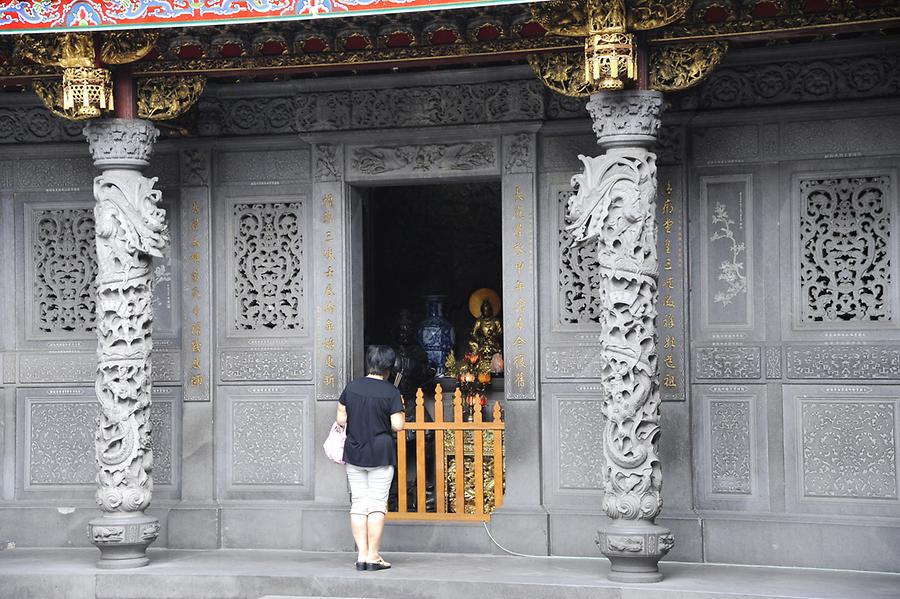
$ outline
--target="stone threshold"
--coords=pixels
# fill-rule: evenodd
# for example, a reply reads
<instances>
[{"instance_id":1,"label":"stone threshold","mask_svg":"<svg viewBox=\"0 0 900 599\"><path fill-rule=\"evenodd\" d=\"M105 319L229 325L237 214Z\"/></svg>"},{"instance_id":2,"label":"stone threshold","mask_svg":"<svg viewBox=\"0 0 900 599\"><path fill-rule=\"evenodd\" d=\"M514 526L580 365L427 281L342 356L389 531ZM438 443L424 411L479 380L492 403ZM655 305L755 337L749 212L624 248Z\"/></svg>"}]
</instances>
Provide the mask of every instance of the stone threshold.
<instances>
[{"instance_id":1,"label":"stone threshold","mask_svg":"<svg viewBox=\"0 0 900 599\"><path fill-rule=\"evenodd\" d=\"M150 550L151 563L143 568L124 570L96 569L99 552L95 549L27 548L0 552L0 597L39 597L46 599L258 599L268 596L296 599L306 597L406 599L411 598L457 599L461 597L551 599L852 599L900 599L900 574L766 567L676 563L661 563L666 578L660 583L642 585L614 583L607 580L608 562L602 559L523 558L510 556L419 553L385 553L385 557L393 563L393 569L377 572L356 572L353 553L256 550Z\"/></svg>"}]
</instances>

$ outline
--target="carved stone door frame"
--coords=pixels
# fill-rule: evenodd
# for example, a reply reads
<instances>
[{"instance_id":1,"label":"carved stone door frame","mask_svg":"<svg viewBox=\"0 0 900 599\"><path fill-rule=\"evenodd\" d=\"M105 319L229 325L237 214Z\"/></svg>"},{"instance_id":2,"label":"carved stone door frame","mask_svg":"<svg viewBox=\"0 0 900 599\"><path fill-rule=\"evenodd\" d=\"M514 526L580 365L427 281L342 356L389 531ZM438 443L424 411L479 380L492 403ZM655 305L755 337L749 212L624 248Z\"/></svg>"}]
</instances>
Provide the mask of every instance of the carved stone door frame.
<instances>
[{"instance_id":1,"label":"carved stone door frame","mask_svg":"<svg viewBox=\"0 0 900 599\"><path fill-rule=\"evenodd\" d=\"M356 313L361 307L353 282L360 280L350 249L362 230L352 206L360 204L355 190L364 187L474 181L489 179L501 180L502 213L504 355L506 359L506 399L529 400L537 399L537 251L536 135L541 123L517 123L497 126L382 131L306 137L313 149L314 252L323 259L316 264L314 301L322 303L316 309L316 399L334 399L354 369L354 345L360 333L344 329L344 324L361 320ZM333 264L334 272L326 277L327 266Z\"/></svg>"}]
</instances>

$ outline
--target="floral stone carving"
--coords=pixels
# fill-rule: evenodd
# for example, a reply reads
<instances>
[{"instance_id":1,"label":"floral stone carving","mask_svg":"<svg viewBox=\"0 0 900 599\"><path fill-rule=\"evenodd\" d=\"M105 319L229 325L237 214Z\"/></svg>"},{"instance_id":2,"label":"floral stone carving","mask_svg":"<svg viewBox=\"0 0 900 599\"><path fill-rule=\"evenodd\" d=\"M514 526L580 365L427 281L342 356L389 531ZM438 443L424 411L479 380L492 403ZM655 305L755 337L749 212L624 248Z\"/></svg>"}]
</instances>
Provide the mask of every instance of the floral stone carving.
<instances>
[{"instance_id":1,"label":"floral stone carving","mask_svg":"<svg viewBox=\"0 0 900 599\"><path fill-rule=\"evenodd\" d=\"M139 170L147 164L158 131L144 120L110 119L89 123L84 129L96 164L103 172L94 179L96 245L97 249L97 308L98 364L95 388L101 407L95 441L98 470L96 500L105 514L89 524L92 540L101 550L100 567L132 567L146 564L145 548L156 538L157 520L142 513L150 503L153 485L150 411L152 378L151 373L153 256L160 257L169 240L164 211L158 207L162 193L153 188L156 180L144 177ZM123 534L110 535L103 532L118 528L124 528Z\"/></svg>"},{"instance_id":2,"label":"floral stone carving","mask_svg":"<svg viewBox=\"0 0 900 599\"><path fill-rule=\"evenodd\" d=\"M601 337L602 412L605 418L603 437L605 464L603 509L614 523L599 532L598 545L611 562L611 580L645 583L662 579L656 564L674 543L670 531L653 523L661 508L661 471L658 449L660 406L656 330L658 270L655 198L657 186L656 155L648 150L658 132L662 95L657 92L628 91L594 94L588 104L600 146L607 152L596 158L580 156L585 171L572 177L572 185L578 190L567 203L575 243L597 242ZM643 540L624 547L617 539L624 537Z\"/></svg>"}]
</instances>

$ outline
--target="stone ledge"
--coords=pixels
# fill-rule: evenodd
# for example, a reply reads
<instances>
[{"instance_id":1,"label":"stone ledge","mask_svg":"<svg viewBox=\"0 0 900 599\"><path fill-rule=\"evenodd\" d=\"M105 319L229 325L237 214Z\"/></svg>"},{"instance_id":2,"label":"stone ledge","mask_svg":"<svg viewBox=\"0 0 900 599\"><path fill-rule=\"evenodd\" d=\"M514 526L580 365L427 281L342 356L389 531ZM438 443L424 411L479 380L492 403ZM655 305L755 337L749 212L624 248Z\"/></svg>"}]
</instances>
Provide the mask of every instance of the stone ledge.
<instances>
[{"instance_id":1,"label":"stone ledge","mask_svg":"<svg viewBox=\"0 0 900 599\"><path fill-rule=\"evenodd\" d=\"M529 558L421 553L385 553L395 567L383 572L357 572L353 566L355 554L290 551L176 551L150 548L151 564L144 568L113 572L95 569L98 552L94 549L19 549L0 553L0 585L4 597L65 597L72 599L177 599L197 598L238 599L324 597L356 597L456 599L460 597L552 599L719 599L843 599L865 595L867 599L898 599L900 575L803 569L660 563L665 579L660 583L640 585L611 583L606 577L609 563L602 559L551 559Z\"/></svg>"}]
</instances>

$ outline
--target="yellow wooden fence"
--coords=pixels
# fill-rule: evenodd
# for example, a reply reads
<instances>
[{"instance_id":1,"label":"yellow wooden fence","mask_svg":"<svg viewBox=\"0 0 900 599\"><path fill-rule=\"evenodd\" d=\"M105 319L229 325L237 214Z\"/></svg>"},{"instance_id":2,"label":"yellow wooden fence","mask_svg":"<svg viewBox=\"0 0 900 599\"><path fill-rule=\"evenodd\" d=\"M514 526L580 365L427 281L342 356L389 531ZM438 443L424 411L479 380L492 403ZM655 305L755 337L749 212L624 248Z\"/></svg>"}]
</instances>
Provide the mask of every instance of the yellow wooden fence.
<instances>
[{"instance_id":1,"label":"yellow wooden fence","mask_svg":"<svg viewBox=\"0 0 900 599\"><path fill-rule=\"evenodd\" d=\"M481 409L475 408L472 421L465 420L463 414L463 398L458 388L453 396L453 421L444 422L443 390L439 384L435 388L434 422L425 422L424 394L421 388L416 393L415 422L407 422L404 430L397 434L397 451L398 509L387 514L389 520L489 521L491 512L503 503L505 477L503 441L505 425L503 421L499 402L494 403L491 421L484 421ZM414 512L407 509L407 434L415 441L416 505ZM434 459L435 475L435 511L426 511L426 465L429 459ZM434 431L434 456L429 456L426 449L426 431ZM493 491L486 500L486 487Z\"/></svg>"}]
</instances>

